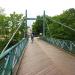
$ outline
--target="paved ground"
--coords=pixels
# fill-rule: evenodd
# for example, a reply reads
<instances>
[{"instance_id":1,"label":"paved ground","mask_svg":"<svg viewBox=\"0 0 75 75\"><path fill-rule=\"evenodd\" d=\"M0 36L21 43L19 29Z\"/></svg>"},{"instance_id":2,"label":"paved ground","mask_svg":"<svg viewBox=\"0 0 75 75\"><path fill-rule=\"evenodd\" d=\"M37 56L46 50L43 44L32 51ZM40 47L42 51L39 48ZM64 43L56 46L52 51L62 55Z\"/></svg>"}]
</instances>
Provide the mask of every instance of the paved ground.
<instances>
[{"instance_id":1,"label":"paved ground","mask_svg":"<svg viewBox=\"0 0 75 75\"><path fill-rule=\"evenodd\" d=\"M17 75L75 75L75 57L71 56L71 55L64 52L65 51L60 50L57 48L51 45L50 45L47 43L41 40L36 39L35 38L34 43L30 43L32 42L30 40L27 48L25 51L25 53L21 62L21 64L18 71Z\"/></svg>"}]
</instances>

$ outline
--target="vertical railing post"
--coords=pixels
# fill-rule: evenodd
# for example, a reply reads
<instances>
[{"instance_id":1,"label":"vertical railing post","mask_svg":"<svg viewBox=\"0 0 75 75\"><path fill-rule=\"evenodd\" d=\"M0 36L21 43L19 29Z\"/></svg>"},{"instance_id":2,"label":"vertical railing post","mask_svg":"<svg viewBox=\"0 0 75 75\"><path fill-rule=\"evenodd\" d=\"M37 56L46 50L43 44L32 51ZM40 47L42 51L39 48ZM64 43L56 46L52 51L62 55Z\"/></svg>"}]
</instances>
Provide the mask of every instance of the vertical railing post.
<instances>
[{"instance_id":1,"label":"vertical railing post","mask_svg":"<svg viewBox=\"0 0 75 75\"><path fill-rule=\"evenodd\" d=\"M44 10L43 17L43 37L45 37L45 12Z\"/></svg>"}]
</instances>

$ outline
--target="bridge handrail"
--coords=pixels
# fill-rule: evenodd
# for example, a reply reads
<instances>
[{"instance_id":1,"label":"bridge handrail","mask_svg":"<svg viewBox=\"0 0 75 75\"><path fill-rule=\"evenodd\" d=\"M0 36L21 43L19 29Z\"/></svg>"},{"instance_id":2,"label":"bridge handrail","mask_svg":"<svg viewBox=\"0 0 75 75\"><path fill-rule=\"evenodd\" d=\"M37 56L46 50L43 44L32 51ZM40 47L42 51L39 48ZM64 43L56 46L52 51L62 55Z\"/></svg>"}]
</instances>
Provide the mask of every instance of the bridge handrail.
<instances>
[{"instance_id":1,"label":"bridge handrail","mask_svg":"<svg viewBox=\"0 0 75 75\"><path fill-rule=\"evenodd\" d=\"M24 48L26 47L28 40L28 38L23 38L21 41L10 48L3 52L0 56L0 75L11 75L13 71L15 66L18 62L20 58L22 55L23 52L24 54Z\"/></svg>"},{"instance_id":2,"label":"bridge handrail","mask_svg":"<svg viewBox=\"0 0 75 75\"><path fill-rule=\"evenodd\" d=\"M17 46L23 41L26 39L22 39L21 41L11 47L4 52L0 54L0 60L6 56L11 50Z\"/></svg>"},{"instance_id":3,"label":"bridge handrail","mask_svg":"<svg viewBox=\"0 0 75 75\"><path fill-rule=\"evenodd\" d=\"M68 51L72 53L75 53L75 49L74 51L75 47L75 41L65 40L52 38L51 37L43 36L44 39L51 44L55 45L61 48L63 48ZM53 22L65 27L75 32L75 29L74 29L69 26L67 26L67 25L55 20L50 17L50 20Z\"/></svg>"},{"instance_id":4,"label":"bridge handrail","mask_svg":"<svg viewBox=\"0 0 75 75\"><path fill-rule=\"evenodd\" d=\"M51 44L64 49L66 51L73 53L75 53L75 41L65 40L52 38L43 37L41 38Z\"/></svg>"}]
</instances>

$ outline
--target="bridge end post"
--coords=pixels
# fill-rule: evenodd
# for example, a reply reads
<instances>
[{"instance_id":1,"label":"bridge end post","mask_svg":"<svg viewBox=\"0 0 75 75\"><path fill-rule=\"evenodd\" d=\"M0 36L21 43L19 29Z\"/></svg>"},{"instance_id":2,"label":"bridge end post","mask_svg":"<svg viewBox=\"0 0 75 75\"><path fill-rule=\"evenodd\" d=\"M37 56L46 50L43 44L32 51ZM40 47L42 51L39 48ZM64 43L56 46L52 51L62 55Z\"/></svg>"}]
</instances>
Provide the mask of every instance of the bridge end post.
<instances>
[{"instance_id":1,"label":"bridge end post","mask_svg":"<svg viewBox=\"0 0 75 75\"><path fill-rule=\"evenodd\" d=\"M43 37L45 37L45 11L44 9L43 18Z\"/></svg>"},{"instance_id":2,"label":"bridge end post","mask_svg":"<svg viewBox=\"0 0 75 75\"><path fill-rule=\"evenodd\" d=\"M27 10L26 8L25 15L25 32L24 37L27 37Z\"/></svg>"}]
</instances>

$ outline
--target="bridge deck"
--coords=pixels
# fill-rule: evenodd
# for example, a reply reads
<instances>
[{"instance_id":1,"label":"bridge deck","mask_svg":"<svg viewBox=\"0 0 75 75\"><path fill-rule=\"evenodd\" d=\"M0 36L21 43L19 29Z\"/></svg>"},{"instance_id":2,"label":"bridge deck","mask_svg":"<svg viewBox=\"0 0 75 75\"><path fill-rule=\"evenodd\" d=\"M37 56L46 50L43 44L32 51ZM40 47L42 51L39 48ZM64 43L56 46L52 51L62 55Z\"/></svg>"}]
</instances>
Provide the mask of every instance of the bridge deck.
<instances>
[{"instance_id":1,"label":"bridge deck","mask_svg":"<svg viewBox=\"0 0 75 75\"><path fill-rule=\"evenodd\" d=\"M21 62L19 69L17 73L17 75L75 75L75 57L72 56L57 48L52 46L53 45L50 45L47 43L43 41L35 39L34 43L32 44L30 40L27 48L25 51L25 53Z\"/></svg>"}]
</instances>

